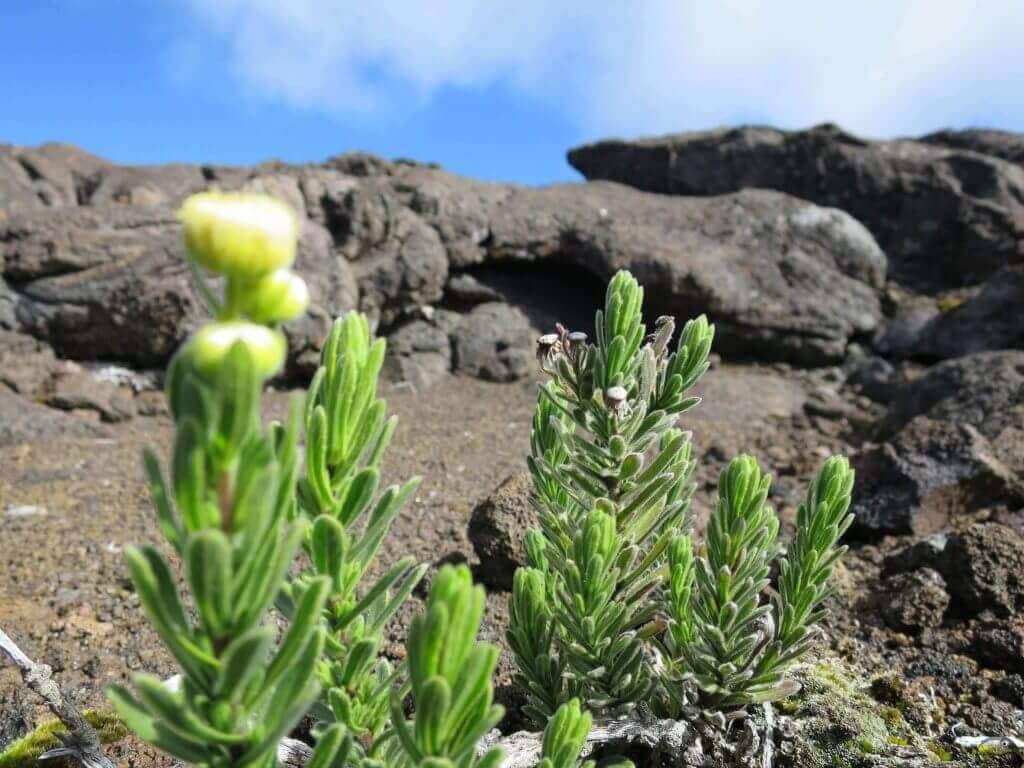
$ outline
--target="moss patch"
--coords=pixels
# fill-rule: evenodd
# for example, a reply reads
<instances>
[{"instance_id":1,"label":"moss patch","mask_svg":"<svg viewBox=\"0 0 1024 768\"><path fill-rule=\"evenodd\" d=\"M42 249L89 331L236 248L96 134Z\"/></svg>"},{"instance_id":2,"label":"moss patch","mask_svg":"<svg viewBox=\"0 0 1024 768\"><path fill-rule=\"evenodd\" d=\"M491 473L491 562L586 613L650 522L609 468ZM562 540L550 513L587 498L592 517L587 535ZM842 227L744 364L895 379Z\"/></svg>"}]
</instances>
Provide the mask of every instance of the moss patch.
<instances>
[{"instance_id":1,"label":"moss patch","mask_svg":"<svg viewBox=\"0 0 1024 768\"><path fill-rule=\"evenodd\" d=\"M948 296L939 297L936 302L936 305L940 312L945 313L955 310L963 304L965 300L965 297L961 295L946 295Z\"/></svg>"},{"instance_id":2,"label":"moss patch","mask_svg":"<svg viewBox=\"0 0 1024 768\"><path fill-rule=\"evenodd\" d=\"M37 759L43 752L62 745L56 734L66 732L66 727L59 721L53 720L43 724L27 735L9 745L0 755L0 768L35 768ZM90 724L96 729L103 744L113 743L125 738L129 733L126 727L111 711L87 710L82 714Z\"/></svg>"},{"instance_id":3,"label":"moss patch","mask_svg":"<svg viewBox=\"0 0 1024 768\"><path fill-rule=\"evenodd\" d=\"M899 705L902 700L902 690L897 681L859 682L856 676L838 660L804 668L794 673L804 688L785 708L779 707L779 712L792 718L793 734L787 738L791 746L784 765L802 768L866 768L877 763L877 757L892 757L897 750L908 748L919 750L924 757L928 755L924 744L906 721ZM888 702L881 706L878 699L883 697Z\"/></svg>"}]
</instances>

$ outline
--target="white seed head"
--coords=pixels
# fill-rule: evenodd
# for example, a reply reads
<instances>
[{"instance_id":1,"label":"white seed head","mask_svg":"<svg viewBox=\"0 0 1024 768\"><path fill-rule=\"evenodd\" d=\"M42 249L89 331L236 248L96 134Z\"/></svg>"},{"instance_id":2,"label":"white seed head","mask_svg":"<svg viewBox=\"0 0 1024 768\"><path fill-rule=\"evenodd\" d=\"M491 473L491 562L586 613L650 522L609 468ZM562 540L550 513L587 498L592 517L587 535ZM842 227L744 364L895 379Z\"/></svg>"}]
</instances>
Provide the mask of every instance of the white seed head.
<instances>
[{"instance_id":1,"label":"white seed head","mask_svg":"<svg viewBox=\"0 0 1024 768\"><path fill-rule=\"evenodd\" d=\"M606 400L612 405L618 405L624 402L628 396L627 390L621 386L614 386L609 388L605 392Z\"/></svg>"}]
</instances>

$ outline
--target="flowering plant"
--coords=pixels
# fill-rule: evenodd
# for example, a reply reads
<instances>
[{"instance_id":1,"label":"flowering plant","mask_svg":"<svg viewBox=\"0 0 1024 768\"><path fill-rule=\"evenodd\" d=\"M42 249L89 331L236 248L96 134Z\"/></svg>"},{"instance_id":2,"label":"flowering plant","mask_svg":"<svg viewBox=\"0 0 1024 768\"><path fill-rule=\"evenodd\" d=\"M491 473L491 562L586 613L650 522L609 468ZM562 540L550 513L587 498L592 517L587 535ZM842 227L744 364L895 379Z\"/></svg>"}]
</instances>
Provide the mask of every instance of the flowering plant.
<instances>
[{"instance_id":1,"label":"flowering plant","mask_svg":"<svg viewBox=\"0 0 1024 768\"><path fill-rule=\"evenodd\" d=\"M295 402L288 423L261 427L260 394L265 380L279 371L286 355L284 337L265 321L295 314L307 295L300 279L289 279L290 290L260 323L244 310L255 297L268 304L260 294L263 278L291 261L296 233L277 230L290 213L275 201L265 200L257 205L265 216L238 222L240 211L256 202L221 196L199 196L184 204L182 215L192 264L225 274L225 299L220 302L198 277L218 320L199 329L172 360L165 385L176 430L168 481L154 453L146 452L145 465L161 530L179 559L196 617L187 612L169 562L157 547L129 548L126 553L132 580L148 617L182 671L177 691L150 675L135 675L133 692L115 685L108 694L119 715L139 736L181 760L204 766L269 766L275 763L277 745L316 700L319 687L314 673L325 643L319 619L331 587L328 578L309 579L293 596L292 623L279 644L267 617L295 554L307 534L308 522L293 515L298 460L297 444L300 410Z\"/></svg>"},{"instance_id":2,"label":"flowering plant","mask_svg":"<svg viewBox=\"0 0 1024 768\"><path fill-rule=\"evenodd\" d=\"M642 317L643 288L624 270L609 283L604 311L597 311L594 340L563 328L540 339L537 358L550 379L541 389L531 435L532 504L540 526L526 536L527 566L515 574L508 639L518 665L518 680L529 695L524 714L541 724L563 703L578 696L594 711L610 714L642 709L675 718L704 709L735 714L751 703L782 697L794 691L782 674L807 649L825 597L832 567L845 550L836 544L853 519L848 510L854 476L845 458L830 458L812 483L799 515L796 541L780 563L781 575L778 596L766 600L771 562L780 554L777 517L766 504L769 482L749 455L734 460L721 475L718 500L701 551L692 549L690 504L694 463L690 434L677 429L679 417L700 402L690 391L707 369L714 328L703 316L685 323L673 352L674 318L659 317L648 335Z\"/></svg>"}]
</instances>

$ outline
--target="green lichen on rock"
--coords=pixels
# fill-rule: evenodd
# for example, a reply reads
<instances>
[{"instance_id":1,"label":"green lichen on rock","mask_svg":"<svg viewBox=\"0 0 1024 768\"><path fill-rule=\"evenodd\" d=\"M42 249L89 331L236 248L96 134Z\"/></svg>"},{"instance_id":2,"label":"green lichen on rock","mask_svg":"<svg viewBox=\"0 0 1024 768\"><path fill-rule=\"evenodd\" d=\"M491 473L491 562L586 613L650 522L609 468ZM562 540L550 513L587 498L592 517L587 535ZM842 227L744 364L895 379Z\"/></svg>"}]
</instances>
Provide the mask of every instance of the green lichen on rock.
<instances>
[{"instance_id":1,"label":"green lichen on rock","mask_svg":"<svg viewBox=\"0 0 1024 768\"><path fill-rule=\"evenodd\" d=\"M937 763L952 761L954 758L952 751L946 746L937 742L931 741L926 744L926 748L934 760Z\"/></svg>"},{"instance_id":2,"label":"green lichen on rock","mask_svg":"<svg viewBox=\"0 0 1024 768\"><path fill-rule=\"evenodd\" d=\"M30 733L12 743L0 753L0 768L35 768L39 756L47 750L62 746L57 734L67 732L64 724L57 720L51 720L41 725ZM123 740L128 734L127 728L114 713L104 710L87 710L82 714L98 733L101 743L107 744Z\"/></svg>"},{"instance_id":3,"label":"green lichen on rock","mask_svg":"<svg viewBox=\"0 0 1024 768\"><path fill-rule=\"evenodd\" d=\"M779 708L783 736L778 763L782 767L803 768L871 768L890 764L891 760L920 759L921 763L905 762L900 765L926 765L934 761L921 738L907 722L897 701L883 705L873 696L872 684L859 681L858 676L837 659L811 666L805 666L794 674L803 686L801 693L784 708Z\"/></svg>"},{"instance_id":4,"label":"green lichen on rock","mask_svg":"<svg viewBox=\"0 0 1024 768\"><path fill-rule=\"evenodd\" d=\"M1012 748L989 745L983 745L972 749L964 749L956 748L952 751L950 760L959 768L1020 768L1024 763L1024 754Z\"/></svg>"}]
</instances>

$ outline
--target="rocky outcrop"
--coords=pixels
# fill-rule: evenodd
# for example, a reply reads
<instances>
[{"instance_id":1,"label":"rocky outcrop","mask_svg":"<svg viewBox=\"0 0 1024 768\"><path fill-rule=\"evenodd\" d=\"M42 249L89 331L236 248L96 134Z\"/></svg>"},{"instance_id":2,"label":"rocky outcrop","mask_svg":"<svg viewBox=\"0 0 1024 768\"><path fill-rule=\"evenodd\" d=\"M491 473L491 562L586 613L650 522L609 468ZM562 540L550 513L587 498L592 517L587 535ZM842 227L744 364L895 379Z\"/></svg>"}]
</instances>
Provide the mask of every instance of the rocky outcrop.
<instances>
[{"instance_id":1,"label":"rocky outcrop","mask_svg":"<svg viewBox=\"0 0 1024 768\"><path fill-rule=\"evenodd\" d=\"M265 192L286 200L305 220L297 266L312 287L313 313L289 330L294 370L309 370L330 317L358 305L385 330L400 328L449 297L475 304L465 271L501 264L527 272L542 263L576 269L602 284L619 268L630 268L645 285L653 310L687 316L706 311L718 325L718 347L723 353L816 365L841 359L850 340L874 334L882 314L877 293L885 278L886 259L867 231L847 215L771 191L745 191L713 198L668 198L605 182L533 189L471 181L429 166L358 156L334 158L322 165L296 166L274 163L250 169L184 166L120 167L65 149L65 167L55 149L10 151L5 157L22 168L32 154L44 153L50 164L36 179L61 192L44 195L25 181L0 226L0 323L50 342L61 356L120 360L144 367L162 364L202 313L182 257L175 207L185 195L207 186ZM529 368L519 353L527 326L518 315L478 309L465 319L477 329L453 337L454 367L503 381L524 375Z\"/></svg>"},{"instance_id":2,"label":"rocky outcrop","mask_svg":"<svg viewBox=\"0 0 1024 768\"><path fill-rule=\"evenodd\" d=\"M1024 135L1006 131L986 129L967 129L963 130L940 130L921 137L919 141L937 146L974 151L1024 165Z\"/></svg>"},{"instance_id":3,"label":"rocky outcrop","mask_svg":"<svg viewBox=\"0 0 1024 768\"><path fill-rule=\"evenodd\" d=\"M1010 439L1024 412L1024 350L981 353L943 362L930 368L926 373L898 390L880 428L881 436L894 435L916 416L923 414L934 420L971 425L991 441L1002 442Z\"/></svg>"},{"instance_id":4,"label":"rocky outcrop","mask_svg":"<svg viewBox=\"0 0 1024 768\"><path fill-rule=\"evenodd\" d=\"M861 451L852 459L858 482L853 508L856 520L851 535L867 537L888 533L925 535L944 529L962 513L1011 501L1024 504L1024 484L1016 473L999 459L1000 450L971 425L932 420L922 416L914 419L890 441Z\"/></svg>"},{"instance_id":5,"label":"rocky outcrop","mask_svg":"<svg viewBox=\"0 0 1024 768\"><path fill-rule=\"evenodd\" d=\"M0 247L5 279L18 293L15 310L18 329L50 342L60 355L78 359L116 359L148 367L165 361L199 317L199 308L182 255L180 232L172 209L164 206L142 207L114 205L96 208L76 207L54 211L42 210L11 217L0 225Z\"/></svg>"},{"instance_id":6,"label":"rocky outcrop","mask_svg":"<svg viewBox=\"0 0 1024 768\"><path fill-rule=\"evenodd\" d=\"M943 312L936 311L931 319L921 327L909 351L916 357L945 359L990 350L1021 348L1024 344L1024 315L1019 311L1024 295L1024 265L1016 265L999 270L974 293L956 306Z\"/></svg>"},{"instance_id":7,"label":"rocky outcrop","mask_svg":"<svg viewBox=\"0 0 1024 768\"><path fill-rule=\"evenodd\" d=\"M0 386L0 447L59 439L100 438L108 437L109 433L105 427L90 420L41 405L16 394L5 386Z\"/></svg>"},{"instance_id":8,"label":"rocky outcrop","mask_svg":"<svg viewBox=\"0 0 1024 768\"><path fill-rule=\"evenodd\" d=\"M203 314L182 250L180 227L170 206L105 204L15 215L0 224L0 255L7 284L12 287L13 321L18 330L48 341L61 356L86 360L118 360L144 367L162 365ZM329 234L313 221L305 223L296 266L307 278L315 306L313 311L328 318L355 306L357 291L351 270L345 260L333 257ZM308 346L319 346L327 324L305 322L288 329L297 355Z\"/></svg>"},{"instance_id":9,"label":"rocky outcrop","mask_svg":"<svg viewBox=\"0 0 1024 768\"><path fill-rule=\"evenodd\" d=\"M473 250L460 235L454 242L459 261L524 263L548 258L575 265L605 281L619 268L629 268L645 286L651 310L686 317L706 311L716 323L718 348L723 353L816 364L841 358L850 339L876 327L881 312L874 289L884 277L884 259L870 238L853 248L845 234L848 217L823 211L784 195L765 191L748 191L715 199L675 198L638 193L613 184L561 185L539 190L513 190L490 219L487 238ZM838 220L843 226L832 229L827 222Z\"/></svg>"},{"instance_id":10,"label":"rocky outcrop","mask_svg":"<svg viewBox=\"0 0 1024 768\"><path fill-rule=\"evenodd\" d=\"M17 213L48 207L75 206L85 198L97 174L104 169L111 167L106 161L71 145L48 143L35 148L0 145L0 221Z\"/></svg>"},{"instance_id":11,"label":"rocky outcrop","mask_svg":"<svg viewBox=\"0 0 1024 768\"><path fill-rule=\"evenodd\" d=\"M942 529L964 512L1002 505L1017 509L1024 503L1024 351L984 352L937 364L920 377L897 390L879 430L885 442L861 451L853 458L858 474L858 490L852 506L856 521L851 533L867 537L888 533L930 533Z\"/></svg>"},{"instance_id":12,"label":"rocky outcrop","mask_svg":"<svg viewBox=\"0 0 1024 768\"><path fill-rule=\"evenodd\" d=\"M571 150L568 161L588 179L608 179L658 193L680 195L719 195L753 187L779 190L824 206L840 208L865 224L889 257L892 278L916 291L929 292L976 284L1005 266L1024 262L1024 168L994 155L915 141L864 141L830 124L792 133L761 126L672 135L634 141L604 141ZM972 149L984 145L979 138Z\"/></svg>"},{"instance_id":13,"label":"rocky outcrop","mask_svg":"<svg viewBox=\"0 0 1024 768\"><path fill-rule=\"evenodd\" d=\"M1003 617L1015 616L1024 606L1024 582L1020 579L1024 568L1024 539L1017 532L1003 525L989 523L973 525L965 531L951 538L946 548L947 561L945 566L950 592L954 599L954 608L963 614L974 615L990 610Z\"/></svg>"},{"instance_id":14,"label":"rocky outcrop","mask_svg":"<svg viewBox=\"0 0 1024 768\"><path fill-rule=\"evenodd\" d=\"M648 297L660 310L687 313L709 311L720 326L719 340L739 353L816 363L841 357L848 339L875 328L881 313L873 290L885 279L885 257L863 229L839 211L825 211L779 194L752 191L715 200L672 200L606 184L570 185L529 189L476 182L423 166L402 166L354 185L335 175L319 175L319 214L360 276L361 305L389 323L418 304L437 302L447 281L454 281L457 294L464 269L489 264L516 264L525 269L542 260L574 265L604 282L617 268L630 267L648 287ZM822 312L827 295L833 307Z\"/></svg>"},{"instance_id":15,"label":"rocky outcrop","mask_svg":"<svg viewBox=\"0 0 1024 768\"><path fill-rule=\"evenodd\" d=\"M487 302L476 307L465 316L453 334L453 361L455 370L492 381L512 381L529 375L536 365L534 342L536 337L526 317L520 310L500 302Z\"/></svg>"}]
</instances>

